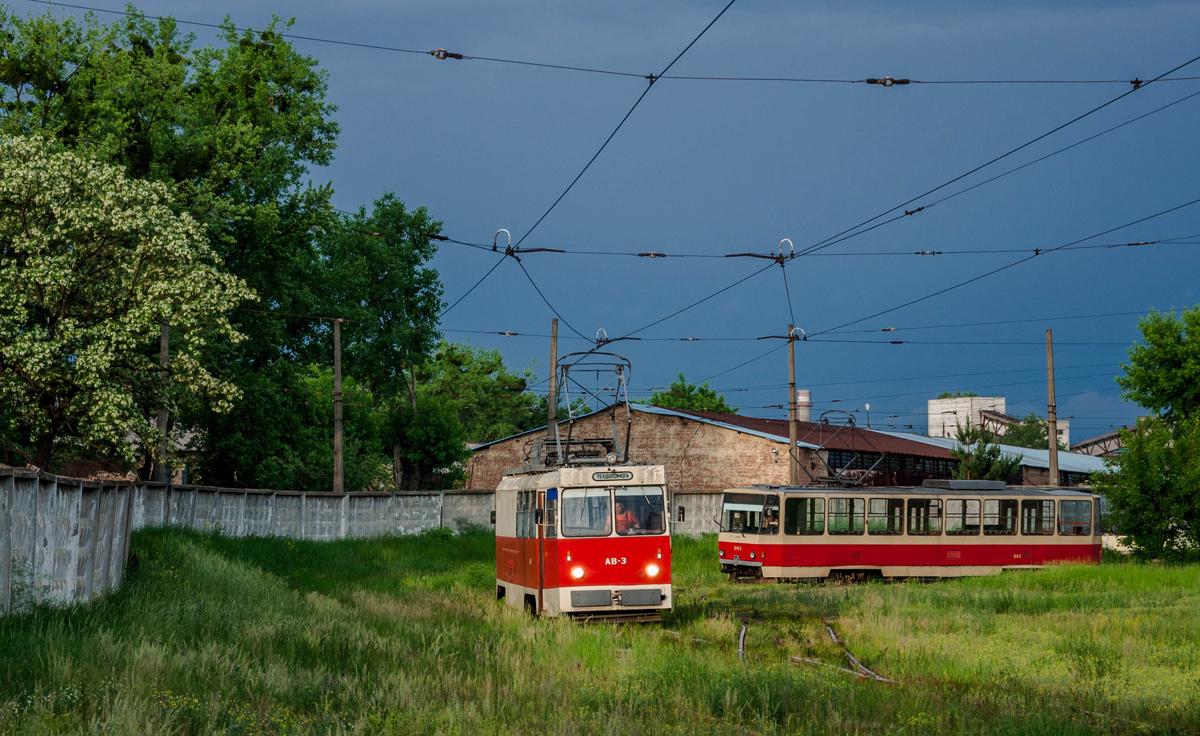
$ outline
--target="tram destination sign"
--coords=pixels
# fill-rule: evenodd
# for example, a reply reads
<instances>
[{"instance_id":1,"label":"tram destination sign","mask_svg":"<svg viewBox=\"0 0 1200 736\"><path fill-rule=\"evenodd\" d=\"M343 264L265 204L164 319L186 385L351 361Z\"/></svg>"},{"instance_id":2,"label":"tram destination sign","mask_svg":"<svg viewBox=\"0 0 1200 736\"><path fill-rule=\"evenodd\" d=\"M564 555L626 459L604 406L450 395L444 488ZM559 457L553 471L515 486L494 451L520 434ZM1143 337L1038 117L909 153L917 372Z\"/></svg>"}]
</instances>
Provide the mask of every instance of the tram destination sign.
<instances>
[{"instance_id":1,"label":"tram destination sign","mask_svg":"<svg viewBox=\"0 0 1200 736\"><path fill-rule=\"evenodd\" d=\"M628 471L605 471L603 472L596 472L592 474L593 481L627 481L633 479L633 473Z\"/></svg>"}]
</instances>

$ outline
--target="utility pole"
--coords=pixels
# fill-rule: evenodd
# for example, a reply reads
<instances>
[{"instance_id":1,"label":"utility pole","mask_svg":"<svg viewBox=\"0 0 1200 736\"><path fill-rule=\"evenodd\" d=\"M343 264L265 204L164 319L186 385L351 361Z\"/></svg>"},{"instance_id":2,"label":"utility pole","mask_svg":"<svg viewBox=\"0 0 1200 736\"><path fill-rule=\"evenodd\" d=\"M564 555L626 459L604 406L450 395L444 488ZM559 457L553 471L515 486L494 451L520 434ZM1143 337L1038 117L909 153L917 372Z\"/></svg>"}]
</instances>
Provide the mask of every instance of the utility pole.
<instances>
[{"instance_id":1,"label":"utility pole","mask_svg":"<svg viewBox=\"0 0 1200 736\"><path fill-rule=\"evenodd\" d=\"M795 326L789 324L787 336L788 342L789 388L789 485L799 485L799 461L796 448L798 436L797 417L797 399L794 349L795 337Z\"/></svg>"},{"instance_id":2,"label":"utility pole","mask_svg":"<svg viewBox=\"0 0 1200 736\"><path fill-rule=\"evenodd\" d=\"M334 385L333 389L334 411L334 458L333 493L344 493L343 470L343 431L342 398L341 349L340 325L342 321L339 317L333 320L334 332Z\"/></svg>"},{"instance_id":3,"label":"utility pole","mask_svg":"<svg viewBox=\"0 0 1200 736\"><path fill-rule=\"evenodd\" d=\"M1052 330L1046 329L1046 336L1048 393L1048 430L1050 487L1059 487L1058 455L1057 426L1052 335Z\"/></svg>"},{"instance_id":4,"label":"utility pole","mask_svg":"<svg viewBox=\"0 0 1200 736\"><path fill-rule=\"evenodd\" d=\"M547 449L543 451L543 463L551 443L555 444L557 461L561 464L562 456L562 451L557 442L558 435L557 428L557 343L558 321L556 317L552 322L549 384L547 426L547 435L544 445Z\"/></svg>"},{"instance_id":5,"label":"utility pole","mask_svg":"<svg viewBox=\"0 0 1200 736\"><path fill-rule=\"evenodd\" d=\"M156 457L156 461L152 475L152 480L163 483L168 481L169 470L166 463L167 447L167 429L168 419L166 405L168 388L169 328L169 322L164 318L161 323L160 334L160 376L162 383L162 392L161 403L157 413L156 425L159 435Z\"/></svg>"}]
</instances>

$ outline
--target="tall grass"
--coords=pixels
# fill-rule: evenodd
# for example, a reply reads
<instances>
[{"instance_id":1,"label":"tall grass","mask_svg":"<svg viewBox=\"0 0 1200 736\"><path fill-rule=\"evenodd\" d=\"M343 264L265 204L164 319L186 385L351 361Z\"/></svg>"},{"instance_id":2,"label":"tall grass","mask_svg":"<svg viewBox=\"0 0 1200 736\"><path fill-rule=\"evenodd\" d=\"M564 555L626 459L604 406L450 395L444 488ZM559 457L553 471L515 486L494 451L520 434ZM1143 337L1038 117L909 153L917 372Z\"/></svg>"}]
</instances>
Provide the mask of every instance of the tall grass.
<instances>
[{"instance_id":1,"label":"tall grass","mask_svg":"<svg viewBox=\"0 0 1200 736\"><path fill-rule=\"evenodd\" d=\"M1200 719L1200 568L1132 565L1066 566L995 577L925 584L809 585L731 584L717 572L714 538L673 540L677 607L662 626L577 625L565 620L536 620L494 602L493 537L480 529L456 536L441 531L415 537L318 543L258 538L236 539L171 529L138 531L131 545L140 562L120 591L90 604L64 610L41 608L0 622L0 732L81 734L462 733L668 734L1197 732ZM864 663L898 684L862 680L829 667L791 664L793 654L845 667L846 656L824 633L827 618ZM748 621L747 661L737 659L736 638L744 620Z\"/></svg>"}]
</instances>

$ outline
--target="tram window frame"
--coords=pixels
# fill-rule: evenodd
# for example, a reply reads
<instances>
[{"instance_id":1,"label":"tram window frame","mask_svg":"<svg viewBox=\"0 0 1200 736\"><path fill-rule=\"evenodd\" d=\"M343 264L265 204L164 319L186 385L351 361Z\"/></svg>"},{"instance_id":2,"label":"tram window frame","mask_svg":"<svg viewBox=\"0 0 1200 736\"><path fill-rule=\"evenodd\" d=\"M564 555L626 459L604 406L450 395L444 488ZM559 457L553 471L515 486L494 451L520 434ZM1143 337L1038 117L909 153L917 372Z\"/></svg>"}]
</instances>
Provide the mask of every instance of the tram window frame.
<instances>
[{"instance_id":1,"label":"tram window frame","mask_svg":"<svg viewBox=\"0 0 1200 736\"><path fill-rule=\"evenodd\" d=\"M784 498L784 535L789 536L816 536L825 534L825 499L819 497Z\"/></svg>"},{"instance_id":2,"label":"tram window frame","mask_svg":"<svg viewBox=\"0 0 1200 736\"><path fill-rule=\"evenodd\" d=\"M827 505L827 526L828 534L841 536L865 534L865 527L866 499L862 497L829 497ZM847 523L846 529L835 529L834 519L845 519ZM835 512L836 502L845 502L845 513ZM857 520L857 528L854 527Z\"/></svg>"},{"instance_id":3,"label":"tram window frame","mask_svg":"<svg viewBox=\"0 0 1200 736\"><path fill-rule=\"evenodd\" d=\"M983 500L983 511L982 518L983 534L989 536L1011 536L1017 534L1017 520L1019 516L1019 503L1017 499L1002 498L992 498ZM989 505L994 505L996 511L989 514ZM1003 513L1006 509L1012 512L1008 514ZM989 526L989 519L994 520Z\"/></svg>"},{"instance_id":4,"label":"tram window frame","mask_svg":"<svg viewBox=\"0 0 1200 736\"><path fill-rule=\"evenodd\" d=\"M1058 502L1057 534L1061 536L1092 536L1093 502L1087 499L1065 499ZM1070 519L1066 509L1079 509L1082 504L1087 506L1086 512L1081 514L1076 511Z\"/></svg>"},{"instance_id":5,"label":"tram window frame","mask_svg":"<svg viewBox=\"0 0 1200 736\"><path fill-rule=\"evenodd\" d=\"M560 509L562 517L559 526L559 533L562 538L603 538L613 536L613 508L611 487L602 488L594 487L578 487L576 488L565 488L560 491ZM576 500L581 500L589 516L589 522L601 515L605 518L603 530L590 527L574 527L575 532L569 532L567 524L567 510ZM602 512L592 508L598 504L590 503L591 499L600 499L604 498L604 508Z\"/></svg>"},{"instance_id":6,"label":"tram window frame","mask_svg":"<svg viewBox=\"0 0 1200 736\"><path fill-rule=\"evenodd\" d=\"M761 525L759 531L759 535L775 535L779 533L779 527L780 509L779 496L774 494L769 494L764 497L763 511Z\"/></svg>"},{"instance_id":7,"label":"tram window frame","mask_svg":"<svg viewBox=\"0 0 1200 736\"><path fill-rule=\"evenodd\" d=\"M982 503L980 499L945 499L945 520L944 524L945 534L951 536L978 536L982 530ZM959 504L961 509L952 513L951 504ZM951 529L952 520L958 524L957 528ZM970 511L973 503L974 511Z\"/></svg>"},{"instance_id":8,"label":"tram window frame","mask_svg":"<svg viewBox=\"0 0 1200 736\"><path fill-rule=\"evenodd\" d=\"M1021 535L1026 536L1050 536L1054 534L1055 528L1055 505L1053 499L1021 499Z\"/></svg>"},{"instance_id":9,"label":"tram window frame","mask_svg":"<svg viewBox=\"0 0 1200 736\"><path fill-rule=\"evenodd\" d=\"M943 503L941 498L911 498L906 501L907 534L914 536L936 536L942 533L942 519Z\"/></svg>"},{"instance_id":10,"label":"tram window frame","mask_svg":"<svg viewBox=\"0 0 1200 736\"><path fill-rule=\"evenodd\" d=\"M905 502L903 498L893 498L877 497L867 499L867 534L872 535L902 535L904 530L904 520ZM873 522L878 522L882 519L882 528L873 528ZM876 509L882 507L882 512L877 512Z\"/></svg>"},{"instance_id":11,"label":"tram window frame","mask_svg":"<svg viewBox=\"0 0 1200 736\"><path fill-rule=\"evenodd\" d=\"M516 512L516 537L520 539L526 538L525 528L526 494L525 490L516 492L517 499Z\"/></svg>"}]
</instances>

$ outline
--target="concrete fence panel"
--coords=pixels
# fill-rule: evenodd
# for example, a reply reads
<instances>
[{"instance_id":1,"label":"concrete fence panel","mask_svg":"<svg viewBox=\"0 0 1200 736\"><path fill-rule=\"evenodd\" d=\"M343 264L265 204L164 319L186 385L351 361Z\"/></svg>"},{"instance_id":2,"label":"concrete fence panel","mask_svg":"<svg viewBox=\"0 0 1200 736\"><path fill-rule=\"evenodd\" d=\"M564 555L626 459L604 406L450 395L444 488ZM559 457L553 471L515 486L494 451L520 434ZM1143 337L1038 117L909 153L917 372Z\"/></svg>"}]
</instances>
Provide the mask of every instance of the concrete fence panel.
<instances>
[{"instance_id":1,"label":"concrete fence panel","mask_svg":"<svg viewBox=\"0 0 1200 736\"><path fill-rule=\"evenodd\" d=\"M0 468L0 614L38 603L64 604L85 601L116 586L124 575L134 495L133 485L91 482L53 476L38 472Z\"/></svg>"}]
</instances>

